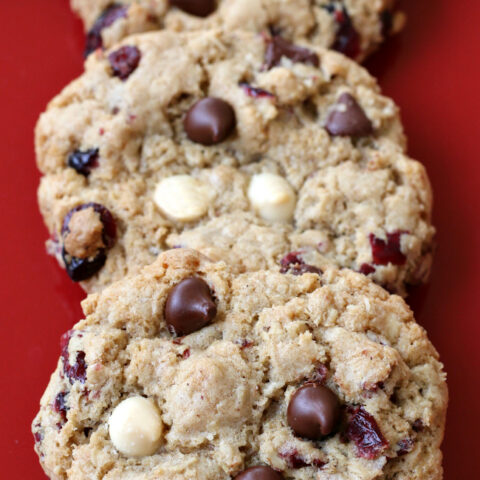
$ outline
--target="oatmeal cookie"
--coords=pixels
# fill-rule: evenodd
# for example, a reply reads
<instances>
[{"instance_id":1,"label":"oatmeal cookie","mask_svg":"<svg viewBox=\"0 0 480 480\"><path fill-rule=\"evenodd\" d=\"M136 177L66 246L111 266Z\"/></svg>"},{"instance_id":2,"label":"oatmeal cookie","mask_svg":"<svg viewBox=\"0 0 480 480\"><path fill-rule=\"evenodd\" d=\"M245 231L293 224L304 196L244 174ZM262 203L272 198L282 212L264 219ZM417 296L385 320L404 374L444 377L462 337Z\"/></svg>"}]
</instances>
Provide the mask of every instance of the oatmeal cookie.
<instances>
[{"instance_id":1,"label":"oatmeal cookie","mask_svg":"<svg viewBox=\"0 0 480 480\"><path fill-rule=\"evenodd\" d=\"M245 480L276 479L441 480L442 474L440 445L443 435L447 397L446 379L437 353L422 328L414 320L412 312L400 297L390 294L363 275L351 271L328 268L322 272L305 271L300 275L263 271L236 274L223 262L214 263L192 250L178 249L163 253L136 277L127 278L89 297L82 303L86 317L63 337L61 357L42 400L40 411L33 423L36 449L46 473L53 479L152 479Z\"/></svg>"},{"instance_id":2,"label":"oatmeal cookie","mask_svg":"<svg viewBox=\"0 0 480 480\"><path fill-rule=\"evenodd\" d=\"M173 31L187 31L223 27L227 30L241 29L257 32L271 32L280 33L290 41L307 40L316 45L337 50L357 60L362 60L375 49L389 35L401 30L405 22L405 16L395 9L396 0L220 0L122 0L114 2L110 0L71 0L72 7L83 20L87 32L86 55L101 47L110 47L129 34L168 28Z\"/></svg>"},{"instance_id":3,"label":"oatmeal cookie","mask_svg":"<svg viewBox=\"0 0 480 480\"><path fill-rule=\"evenodd\" d=\"M40 208L52 237L48 246L75 281L80 281L87 291L98 290L154 261L159 252L177 245L196 249L215 259L229 260L238 272L263 268L286 269L302 263L323 267L323 259L362 272L389 289L404 294L406 285L425 281L430 268L434 230L431 224L432 195L424 167L404 154L405 141L397 106L381 94L375 80L361 67L340 54L310 45L294 45L279 37L265 37L238 31L228 33L217 30L181 34L164 31L137 35L106 52L99 51L87 59L85 72L50 103L36 126L37 161L43 176L39 190Z\"/></svg>"}]
</instances>

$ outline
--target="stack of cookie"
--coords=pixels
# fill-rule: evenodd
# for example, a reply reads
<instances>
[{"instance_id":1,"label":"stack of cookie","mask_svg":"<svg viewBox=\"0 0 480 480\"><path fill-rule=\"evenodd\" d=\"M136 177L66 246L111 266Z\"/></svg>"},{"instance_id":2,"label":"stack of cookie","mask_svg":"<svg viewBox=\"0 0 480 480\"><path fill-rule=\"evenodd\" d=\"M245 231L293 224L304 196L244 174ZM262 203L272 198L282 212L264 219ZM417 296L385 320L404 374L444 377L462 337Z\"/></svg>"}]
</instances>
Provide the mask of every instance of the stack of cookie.
<instances>
[{"instance_id":1,"label":"stack of cookie","mask_svg":"<svg viewBox=\"0 0 480 480\"><path fill-rule=\"evenodd\" d=\"M62 91L41 116L36 129L37 160L43 175L39 191L39 206L52 236L46 245L69 275L90 294L82 304L86 317L63 337L61 356L33 424L36 452L51 479L316 479L320 480L441 479L441 451L447 399L445 376L438 355L402 298L410 286L428 280L435 230L431 223L432 193L423 165L408 157L397 105L381 94L375 80L357 63L378 46L387 33L400 29L403 18L388 0L262 0L126 0L113 4L108 0L71 0L88 28L85 73Z\"/></svg>"}]
</instances>

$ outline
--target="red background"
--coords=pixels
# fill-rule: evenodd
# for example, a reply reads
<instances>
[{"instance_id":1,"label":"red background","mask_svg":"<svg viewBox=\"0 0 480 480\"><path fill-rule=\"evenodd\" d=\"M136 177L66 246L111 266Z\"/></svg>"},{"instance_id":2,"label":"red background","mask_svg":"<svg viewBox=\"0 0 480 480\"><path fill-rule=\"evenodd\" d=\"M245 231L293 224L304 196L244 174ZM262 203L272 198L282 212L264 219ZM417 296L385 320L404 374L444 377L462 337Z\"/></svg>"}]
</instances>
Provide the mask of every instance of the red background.
<instances>
[{"instance_id":1,"label":"red background","mask_svg":"<svg viewBox=\"0 0 480 480\"><path fill-rule=\"evenodd\" d=\"M478 461L473 451L478 439L479 421L480 307L480 227L479 223L480 173L478 146L480 139L480 36L479 32L480 2L472 0L434 1L405 0L405 8L409 16L408 26L401 35L393 39L366 64L378 78L384 92L401 104L411 155L427 165L435 193L435 222L438 229L438 248L431 283L425 294L413 301L419 322L425 326L441 354L448 373L451 400L444 446L446 479L478 478ZM2 167L0 175L0 255L1 263L0 294L1 308L0 333L1 425L0 438L1 478L45 479L34 453L30 425L40 398L59 354L59 336L82 316L79 305L83 294L45 253L44 244L47 234L36 206L36 189L39 176L34 163L33 130L37 117L51 97L82 71L83 34L80 23L69 11L67 0L0 0L0 159Z\"/></svg>"}]
</instances>

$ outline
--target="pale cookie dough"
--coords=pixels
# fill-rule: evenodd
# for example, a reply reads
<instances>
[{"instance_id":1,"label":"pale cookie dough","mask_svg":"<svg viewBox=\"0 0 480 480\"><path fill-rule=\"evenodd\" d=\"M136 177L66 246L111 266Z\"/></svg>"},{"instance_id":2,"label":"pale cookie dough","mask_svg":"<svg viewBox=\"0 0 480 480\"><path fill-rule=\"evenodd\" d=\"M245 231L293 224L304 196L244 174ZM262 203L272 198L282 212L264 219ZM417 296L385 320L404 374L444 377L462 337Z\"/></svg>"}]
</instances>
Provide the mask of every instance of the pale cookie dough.
<instances>
[{"instance_id":1,"label":"pale cookie dough","mask_svg":"<svg viewBox=\"0 0 480 480\"><path fill-rule=\"evenodd\" d=\"M143 269L138 276L127 278L86 299L82 304L86 317L64 336L61 358L42 399L40 411L33 423L37 452L44 469L51 479L230 480L251 466L271 467L284 479L321 480L441 480L441 447L447 403L445 376L436 351L402 299L387 292L362 275L346 270L327 269L323 274L309 273L297 276L265 270L236 275L224 262L213 263L192 250L178 249L161 254L155 263ZM191 332L182 338L172 333L180 328Z\"/></svg>"},{"instance_id":2,"label":"pale cookie dough","mask_svg":"<svg viewBox=\"0 0 480 480\"><path fill-rule=\"evenodd\" d=\"M108 48L126 36L135 33L166 28L175 31L184 31L222 27L228 30L243 29L255 32L276 32L293 41L307 40L318 46L335 49L357 60L362 60L375 49L389 35L397 32L403 28L405 21L404 14L395 10L396 0L218 0L171 0L139 0L71 0L72 8L77 12L84 22L87 33L86 53L103 46Z\"/></svg>"},{"instance_id":3,"label":"pale cookie dough","mask_svg":"<svg viewBox=\"0 0 480 480\"><path fill-rule=\"evenodd\" d=\"M388 289L405 294L405 286L426 281L430 269L434 231L431 223L432 195L424 167L404 154L404 136L396 104L380 94L376 82L364 69L340 54L309 45L294 46L284 41L242 32L225 33L214 31L177 34L166 31L132 36L111 51L89 56L84 73L51 102L35 128L38 166L44 175L39 190L39 204L51 236L49 249L88 292L98 290L154 261L159 252L177 245L198 249L213 259L229 260L238 272L266 268L278 269L301 263L324 267L324 260L368 274ZM93 237L82 232L82 226L91 233L97 217L106 225L103 237L97 237L98 257L85 245L81 245L84 256L75 256L64 240Z\"/></svg>"}]
</instances>

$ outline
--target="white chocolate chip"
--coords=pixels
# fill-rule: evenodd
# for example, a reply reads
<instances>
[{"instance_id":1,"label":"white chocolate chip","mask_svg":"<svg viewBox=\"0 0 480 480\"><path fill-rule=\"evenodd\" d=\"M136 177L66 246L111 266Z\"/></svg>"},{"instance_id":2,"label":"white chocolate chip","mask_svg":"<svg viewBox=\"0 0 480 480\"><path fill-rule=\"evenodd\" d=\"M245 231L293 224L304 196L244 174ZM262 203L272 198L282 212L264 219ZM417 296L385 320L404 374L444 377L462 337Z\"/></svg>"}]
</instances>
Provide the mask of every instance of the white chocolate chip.
<instances>
[{"instance_id":1,"label":"white chocolate chip","mask_svg":"<svg viewBox=\"0 0 480 480\"><path fill-rule=\"evenodd\" d=\"M177 175L163 179L157 186L154 195L154 201L164 214L174 220L183 222L187 222L199 219L207 212L213 196L207 185L196 179L188 175Z\"/></svg>"},{"instance_id":2,"label":"white chocolate chip","mask_svg":"<svg viewBox=\"0 0 480 480\"><path fill-rule=\"evenodd\" d=\"M111 440L118 451L127 456L144 456L151 455L156 451L159 446L163 430L163 426L159 412L153 401L140 396L135 396L122 401L114 410L109 420L109 432Z\"/></svg>"},{"instance_id":3,"label":"white chocolate chip","mask_svg":"<svg viewBox=\"0 0 480 480\"><path fill-rule=\"evenodd\" d=\"M248 197L253 207L260 216L266 220L271 221L288 221L292 219L296 204L296 196L294 191L287 181L282 177L278 175L270 173L262 173L257 175L253 176L248 191Z\"/></svg>"}]
</instances>

